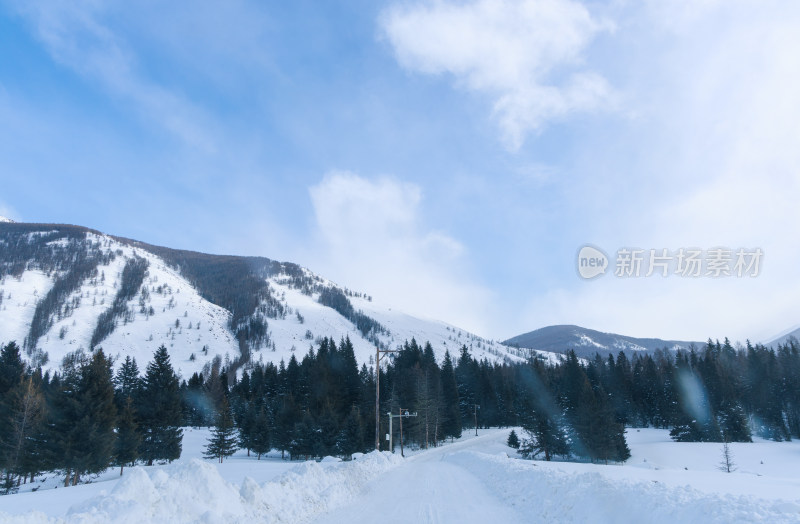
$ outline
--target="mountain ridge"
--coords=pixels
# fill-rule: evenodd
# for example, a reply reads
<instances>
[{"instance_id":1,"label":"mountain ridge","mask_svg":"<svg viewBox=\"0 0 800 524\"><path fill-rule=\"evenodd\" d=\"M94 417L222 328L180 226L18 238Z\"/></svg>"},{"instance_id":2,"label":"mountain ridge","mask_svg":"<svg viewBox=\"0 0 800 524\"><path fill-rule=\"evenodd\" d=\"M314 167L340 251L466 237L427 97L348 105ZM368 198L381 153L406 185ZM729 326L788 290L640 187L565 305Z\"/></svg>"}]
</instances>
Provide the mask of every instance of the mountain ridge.
<instances>
[{"instance_id":1,"label":"mountain ridge","mask_svg":"<svg viewBox=\"0 0 800 524\"><path fill-rule=\"evenodd\" d=\"M0 342L19 341L29 362L53 369L67 353L80 349L88 352L99 346L119 361L130 355L143 364L160 344L168 346L176 367L186 375L203 369L217 357L235 368L259 360L288 360L293 354L300 359L319 338L352 339L359 362L372 365L376 347L391 349L414 337L420 343L430 342L440 360L448 349L453 356L465 344L475 356L499 362L524 360L531 352L503 345L443 322L419 319L361 293L340 286L297 264L258 257L207 254L196 251L174 249L103 233L87 227L64 224L0 223ZM545 353L542 358L558 358Z\"/></svg>"},{"instance_id":2,"label":"mountain ridge","mask_svg":"<svg viewBox=\"0 0 800 524\"><path fill-rule=\"evenodd\" d=\"M700 342L665 340L654 338L640 338L599 331L575 325L553 325L540 328L508 339L502 342L508 345L537 350L562 353L571 350L575 351L576 355L583 358L592 358L597 352L605 356L623 351L629 354L636 353L652 353L658 350L666 348L672 350L682 349L687 351L693 343L698 348L703 347L704 343Z\"/></svg>"}]
</instances>

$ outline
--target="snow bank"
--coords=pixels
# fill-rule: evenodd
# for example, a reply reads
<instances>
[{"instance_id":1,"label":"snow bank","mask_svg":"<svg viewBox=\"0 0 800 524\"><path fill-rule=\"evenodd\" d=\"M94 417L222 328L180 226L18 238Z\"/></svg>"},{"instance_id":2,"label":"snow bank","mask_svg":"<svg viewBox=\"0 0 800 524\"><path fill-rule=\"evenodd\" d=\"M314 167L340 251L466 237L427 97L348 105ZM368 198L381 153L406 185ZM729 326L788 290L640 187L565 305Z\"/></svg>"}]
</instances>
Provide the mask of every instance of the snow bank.
<instances>
[{"instance_id":1,"label":"snow bank","mask_svg":"<svg viewBox=\"0 0 800 524\"><path fill-rule=\"evenodd\" d=\"M353 498L367 482L396 465L402 460L388 453L373 452L357 461L321 464L307 461L275 481L260 485L247 476L238 489L223 479L214 465L195 459L188 462L160 468L132 468L110 493L97 496L83 503L73 506L64 518L52 518L40 512L32 512L21 515L10 515L0 512L0 522L11 524L102 524L111 522L123 524L136 524L144 522L198 523L250 523L254 520L266 523L301 522L306 521L320 513L339 507Z\"/></svg>"},{"instance_id":2,"label":"snow bank","mask_svg":"<svg viewBox=\"0 0 800 524\"><path fill-rule=\"evenodd\" d=\"M690 487L669 487L659 482L637 482L625 480L612 480L598 473L573 473L540 467L534 462L524 461L473 451L461 451L448 456L444 460L461 466L480 478L501 499L534 522L585 523L617 523L640 522L672 524L676 522L686 523L743 522L800 523L800 506L795 502L767 500L752 497L702 493Z\"/></svg>"}]
</instances>

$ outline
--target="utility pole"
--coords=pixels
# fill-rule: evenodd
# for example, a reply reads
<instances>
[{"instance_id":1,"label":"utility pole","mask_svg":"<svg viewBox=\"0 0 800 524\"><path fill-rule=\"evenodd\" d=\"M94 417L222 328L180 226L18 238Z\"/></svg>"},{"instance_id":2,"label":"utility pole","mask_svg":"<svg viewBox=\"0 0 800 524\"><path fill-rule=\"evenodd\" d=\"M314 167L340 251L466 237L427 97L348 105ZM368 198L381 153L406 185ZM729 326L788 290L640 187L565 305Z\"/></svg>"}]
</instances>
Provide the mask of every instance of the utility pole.
<instances>
[{"instance_id":1,"label":"utility pole","mask_svg":"<svg viewBox=\"0 0 800 524\"><path fill-rule=\"evenodd\" d=\"M380 393L380 359L382 353L389 353L398 352L398 350L381 350L376 344L376 360L375 364L376 380L376 394L375 415L376 419L375 434L375 447L376 451L379 451L380 445L380 431L379 427L380 423L379 399Z\"/></svg>"},{"instance_id":2,"label":"utility pole","mask_svg":"<svg viewBox=\"0 0 800 524\"><path fill-rule=\"evenodd\" d=\"M475 432L475 436L478 436L477 413L477 410L481 408L478 404L474 404L474 414Z\"/></svg>"}]
</instances>

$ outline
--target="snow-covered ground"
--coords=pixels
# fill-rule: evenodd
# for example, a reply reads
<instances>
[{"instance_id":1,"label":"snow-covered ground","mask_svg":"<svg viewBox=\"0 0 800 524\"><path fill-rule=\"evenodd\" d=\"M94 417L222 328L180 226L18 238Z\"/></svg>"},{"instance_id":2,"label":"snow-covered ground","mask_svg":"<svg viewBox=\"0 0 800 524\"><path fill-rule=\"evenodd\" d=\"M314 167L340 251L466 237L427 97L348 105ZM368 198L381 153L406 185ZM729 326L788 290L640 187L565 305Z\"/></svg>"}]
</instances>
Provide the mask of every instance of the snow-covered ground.
<instances>
[{"instance_id":1,"label":"snow-covered ground","mask_svg":"<svg viewBox=\"0 0 800 524\"><path fill-rule=\"evenodd\" d=\"M714 444L670 442L666 430L644 429L627 432L633 457L623 466L521 460L504 444L509 430L480 430L478 438L468 433L459 441L432 450L411 452L406 459L387 453L370 453L350 462L329 461L300 463L283 461L275 454L260 461L241 452L221 465L213 461L198 461L208 431L187 429L182 459L171 465L130 468L121 479L113 470L82 486L52 489L57 479L47 480L37 492L0 497L0 523L110 522L428 522L670 522L800 522L800 442L732 444L736 471L730 474L718 470L722 446Z\"/></svg>"}]
</instances>

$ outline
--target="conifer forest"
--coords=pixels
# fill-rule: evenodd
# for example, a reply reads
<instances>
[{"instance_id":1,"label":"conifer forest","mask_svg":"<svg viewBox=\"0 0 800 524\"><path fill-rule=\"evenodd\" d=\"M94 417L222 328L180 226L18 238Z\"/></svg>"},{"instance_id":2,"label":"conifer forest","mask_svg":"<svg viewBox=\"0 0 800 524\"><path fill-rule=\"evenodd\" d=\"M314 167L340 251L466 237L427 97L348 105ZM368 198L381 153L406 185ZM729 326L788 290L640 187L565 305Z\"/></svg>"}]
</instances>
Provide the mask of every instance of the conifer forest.
<instances>
[{"instance_id":1,"label":"conifer forest","mask_svg":"<svg viewBox=\"0 0 800 524\"><path fill-rule=\"evenodd\" d=\"M258 458L275 449L287 460L335 456L346 457L375 448L375 368L357 364L349 338L337 342L324 337L300 359L272 364L253 363L236 374L217 359L206 374L196 373L182 381L174 373L166 347L158 347L142 371L130 357L116 367L100 348L90 353L76 352L64 360L59 372L51 374L25 366L16 343L7 344L0 355L0 455L3 489L7 491L45 471L62 472L65 486L77 484L82 477L114 467L168 462L180 457L183 426L212 426L205 458L223 460L239 448ZM523 364L501 364L475 360L466 347L438 362L430 345L409 341L380 368L381 448L387 450L388 412L416 414L404 419L402 439L406 446L428 448L469 431L490 427L522 427L518 453L533 458L604 462L625 460L631 456L624 437L624 427L667 427L676 441L747 442L755 435L779 441L800 437L800 346L794 340L773 349L758 345L735 348L728 342L708 341L705 347L684 352L659 351L654 355L620 355L582 361L571 352L556 363L534 358ZM400 445L399 435L394 435L394 446Z\"/></svg>"}]
</instances>

